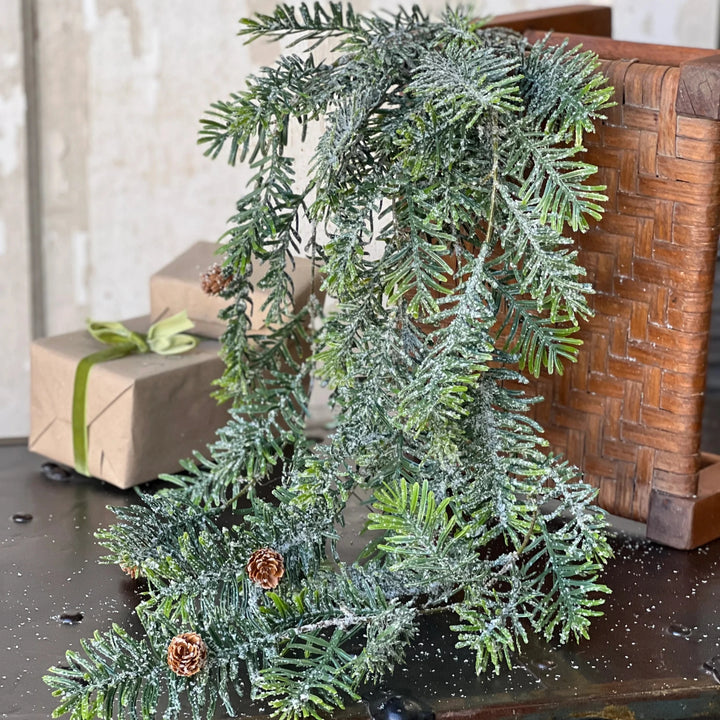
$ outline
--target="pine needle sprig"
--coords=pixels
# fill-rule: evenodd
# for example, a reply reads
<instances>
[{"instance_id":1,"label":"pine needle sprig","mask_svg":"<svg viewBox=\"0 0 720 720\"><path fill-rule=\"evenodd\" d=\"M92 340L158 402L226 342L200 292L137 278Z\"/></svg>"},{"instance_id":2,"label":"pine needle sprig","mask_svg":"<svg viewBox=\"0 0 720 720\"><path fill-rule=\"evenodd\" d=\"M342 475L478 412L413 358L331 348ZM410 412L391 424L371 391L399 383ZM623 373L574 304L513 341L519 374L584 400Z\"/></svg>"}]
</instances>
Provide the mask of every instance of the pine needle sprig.
<instances>
[{"instance_id":1,"label":"pine needle sprig","mask_svg":"<svg viewBox=\"0 0 720 720\"><path fill-rule=\"evenodd\" d=\"M241 28L238 34L242 36L249 36L248 43L261 37L278 40L294 33L301 36L294 41L298 43L307 40L324 39L335 34L362 33L363 29L362 17L356 15L351 6L344 7L341 2L330 2L327 9L317 1L311 8L303 1L297 8L285 3L277 5L273 13L269 15L258 13L252 18L241 19Z\"/></svg>"},{"instance_id":2,"label":"pine needle sprig","mask_svg":"<svg viewBox=\"0 0 720 720\"><path fill-rule=\"evenodd\" d=\"M337 89L337 78L331 67L322 62L317 63L312 55L305 58L295 55L287 55L279 58L277 67L263 68L260 74L247 77L245 91L231 94L229 101L215 101L202 120L197 144L205 146L205 154L215 159L229 142L228 163L234 165L239 161L253 163L258 157L269 154L269 150L286 146L291 119L297 119L305 134L309 122L316 119L324 112Z\"/></svg>"},{"instance_id":3,"label":"pine needle sprig","mask_svg":"<svg viewBox=\"0 0 720 720\"><path fill-rule=\"evenodd\" d=\"M115 623L111 630L103 634L96 631L92 639L81 641L82 653L71 651L66 652L67 667L54 667L44 681L53 689L53 695L60 698L60 703L53 713L54 718L69 712L72 720L91 720L96 717L112 719L118 710L131 719L155 717L160 695L165 691L169 697L166 716L170 718L178 717L173 712L174 700L179 701L178 689L166 667L161 662L161 652L146 641L137 641Z\"/></svg>"},{"instance_id":4,"label":"pine needle sprig","mask_svg":"<svg viewBox=\"0 0 720 720\"><path fill-rule=\"evenodd\" d=\"M138 492L144 504L112 508L118 520L117 524L96 533L99 543L111 552L100 560L106 564L117 564L122 567L137 568L139 574L144 574L145 566L153 564L170 556L178 557L178 538L184 536L193 537L206 532L219 532L216 526L218 512L216 508L203 509L176 494L164 494L152 495Z\"/></svg>"},{"instance_id":5,"label":"pine needle sprig","mask_svg":"<svg viewBox=\"0 0 720 720\"><path fill-rule=\"evenodd\" d=\"M577 146L557 146L558 140L552 136L531 130L524 124L513 128L514 137L508 163L521 187L517 194L523 204L532 202L542 225L548 223L550 228L560 232L567 223L573 231L588 229L587 218L599 219L603 204L607 199L600 186L587 185L586 181L596 172L595 166L575 159L580 150Z\"/></svg>"},{"instance_id":6,"label":"pine needle sprig","mask_svg":"<svg viewBox=\"0 0 720 720\"><path fill-rule=\"evenodd\" d=\"M287 40L297 49L249 78L242 90L213 105L201 123L199 142L209 156L249 165L251 179L222 239L230 305L222 314L229 324L222 340L226 369L216 395L232 402L231 418L204 455L198 452L143 506L117 510L117 524L98 534L109 561L139 570L148 582L137 612L148 638L137 641L118 627L91 640L46 678L59 699L56 716L152 718L161 706L167 719L211 717L219 700L232 715L232 693L263 701L282 720L328 717L402 661L422 616L447 612L458 645L474 651L477 671L501 672L533 635L562 642L584 639L607 591L599 577L611 554L595 490L581 480L576 469L550 454L540 426L527 415L534 402L522 390L523 372L559 372L578 355L580 325L591 311L571 231L584 232L600 214L604 189L592 184L593 166L582 160L582 139L609 104L610 93L593 54L536 43L449 8L437 22L417 8L364 16L345 3L284 4L242 22L239 34L247 40ZM324 315L314 297L298 309L288 264L305 251L336 306ZM191 677L176 676L166 657L169 642L190 630L204 639L208 662ZM304 437L312 378L326 385L335 415L333 430L321 443ZM314 123L320 133L307 174L300 175L295 123L304 144ZM375 536L352 557L343 546L344 534L372 530ZM325 39L335 43L332 61L312 53ZM251 330L255 310L266 315L262 329ZM255 289L267 294L262 307L253 307ZM259 567L271 561L271 577Z\"/></svg>"},{"instance_id":7,"label":"pine needle sprig","mask_svg":"<svg viewBox=\"0 0 720 720\"><path fill-rule=\"evenodd\" d=\"M529 116L538 121L547 133L568 137L576 147L581 144L583 133L594 131L593 120L604 118L602 110L612 105L612 89L598 71L599 61L596 55L589 51L581 51L580 47L568 48L567 41L551 47L545 39L530 46L523 58L522 70L524 91L523 95L529 99L527 107Z\"/></svg>"},{"instance_id":8,"label":"pine needle sprig","mask_svg":"<svg viewBox=\"0 0 720 720\"><path fill-rule=\"evenodd\" d=\"M437 106L439 119L447 118L452 123L463 123L466 129L474 128L482 116L492 107L500 112L517 112L523 101L519 91L519 78L516 72L520 63L520 57L511 57L491 51L479 52L475 46L449 44L444 50L425 53L421 58L415 71L413 80L408 86L408 91L422 100Z\"/></svg>"}]
</instances>

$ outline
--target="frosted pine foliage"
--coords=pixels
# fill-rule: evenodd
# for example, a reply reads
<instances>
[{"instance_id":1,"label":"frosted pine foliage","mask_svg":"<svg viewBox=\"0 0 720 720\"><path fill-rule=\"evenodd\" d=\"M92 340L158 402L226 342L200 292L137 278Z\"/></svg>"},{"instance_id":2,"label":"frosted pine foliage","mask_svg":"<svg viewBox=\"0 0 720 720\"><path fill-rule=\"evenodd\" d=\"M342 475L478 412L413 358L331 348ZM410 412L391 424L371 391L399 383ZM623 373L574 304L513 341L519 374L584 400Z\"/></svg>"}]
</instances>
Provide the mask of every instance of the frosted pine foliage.
<instances>
[{"instance_id":1,"label":"frosted pine foliage","mask_svg":"<svg viewBox=\"0 0 720 720\"><path fill-rule=\"evenodd\" d=\"M99 534L111 562L138 569L149 585L137 612L148 634L136 640L117 627L92 639L46 678L60 699L57 714L154 717L158 702L166 718L179 718L183 692L195 717L211 717L217 701L232 713L231 691L264 701L277 718L328 717L403 660L421 616L447 612L459 646L472 649L478 672L502 672L531 634L564 642L585 637L606 590L597 579L609 554L603 514L591 504L596 494L565 461L548 455L541 428L526 416L530 400L515 388L523 373L559 372L582 351L574 334L589 312L586 285L568 230L583 232L601 213L602 188L591 183L595 168L582 160L582 140L611 97L591 53L527 41L508 31L486 28L458 10L433 23L416 6L393 15L359 16L347 5L285 5L242 21L240 34L248 40L285 40L293 53L241 82L241 90L213 106L202 121L200 140L208 155L248 164L255 174L225 233L224 276L233 278L223 348L226 369L217 393L235 408L206 457L198 453L168 489L145 496L145 506L117 509L118 524ZM336 308L325 317L315 297L297 311L286 263L300 252L310 258ZM189 679L175 676L164 661L169 641L181 632L198 633L207 645L207 664ZM305 436L309 377L328 386L338 419L322 444ZM356 497L367 498L366 528L375 531L356 558L339 552L341 535L359 530L343 521ZM293 124L304 131L321 119L323 128L307 177L298 176L288 136ZM248 560L261 547L282 555L283 579L263 587L248 575ZM264 272L266 326L260 334L250 332L251 270ZM315 57L312 49L328 38L337 50L331 61Z\"/></svg>"}]
</instances>

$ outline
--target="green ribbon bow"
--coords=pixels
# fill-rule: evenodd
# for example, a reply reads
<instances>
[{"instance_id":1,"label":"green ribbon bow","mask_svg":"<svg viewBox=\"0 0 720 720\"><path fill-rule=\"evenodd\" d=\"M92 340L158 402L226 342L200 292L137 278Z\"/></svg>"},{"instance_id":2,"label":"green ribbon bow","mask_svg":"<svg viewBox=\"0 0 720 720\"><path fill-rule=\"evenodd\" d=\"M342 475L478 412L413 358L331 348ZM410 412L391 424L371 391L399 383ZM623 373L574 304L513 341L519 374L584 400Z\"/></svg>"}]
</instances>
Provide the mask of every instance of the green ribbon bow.
<instances>
[{"instance_id":1,"label":"green ribbon bow","mask_svg":"<svg viewBox=\"0 0 720 720\"><path fill-rule=\"evenodd\" d=\"M75 373L72 406L72 430L75 470L84 475L89 476L87 462L88 436L86 417L86 405L89 373L93 365L126 356L130 354L151 352L163 355L184 353L194 348L198 344L198 339L183 332L193 327L193 323L188 317L186 310L153 324L146 334L133 332L118 322L100 322L87 320L87 329L95 339L110 346L83 358L79 363Z\"/></svg>"}]
</instances>

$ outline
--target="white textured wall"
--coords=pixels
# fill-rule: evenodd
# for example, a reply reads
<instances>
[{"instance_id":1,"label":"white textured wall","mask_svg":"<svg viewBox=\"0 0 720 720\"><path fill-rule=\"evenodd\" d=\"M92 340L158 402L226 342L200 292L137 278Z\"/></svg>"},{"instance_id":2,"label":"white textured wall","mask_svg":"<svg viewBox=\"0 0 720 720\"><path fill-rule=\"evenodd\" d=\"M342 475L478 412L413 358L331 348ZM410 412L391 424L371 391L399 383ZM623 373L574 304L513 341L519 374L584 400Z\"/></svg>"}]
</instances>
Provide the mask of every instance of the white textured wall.
<instances>
[{"instance_id":1,"label":"white textured wall","mask_svg":"<svg viewBox=\"0 0 720 720\"><path fill-rule=\"evenodd\" d=\"M27 416L30 270L26 202L25 121L20 10L23 2L35 2L37 13L40 179L44 300L42 306L48 335L81 328L85 318L116 319L148 312L148 276L199 238L214 239L221 234L247 179L247 171L205 159L196 143L199 119L211 102L241 88L245 75L273 61L279 46L256 43L246 47L235 35L238 19L255 11L270 11L270 0L0 0L0 277L2 356L0 363L0 437L27 433ZM716 0L615 0L615 36L624 39L713 46L719 19ZM476 0L478 15L569 4L573 0ZM394 9L395 0L355 0L356 11ZM445 7L445 0L429 0L424 6L434 13Z\"/></svg>"},{"instance_id":2,"label":"white textured wall","mask_svg":"<svg viewBox=\"0 0 720 720\"><path fill-rule=\"evenodd\" d=\"M21 436L28 430L28 346L30 334L28 218L27 212L26 147L25 143L26 101L23 80L23 61L22 26L19 3L0 0L2 7L0 14L0 437Z\"/></svg>"},{"instance_id":3,"label":"white textured wall","mask_svg":"<svg viewBox=\"0 0 720 720\"><path fill-rule=\"evenodd\" d=\"M717 48L720 21L720 3L716 0L613 0L613 38L620 40L709 48Z\"/></svg>"},{"instance_id":4,"label":"white textured wall","mask_svg":"<svg viewBox=\"0 0 720 720\"><path fill-rule=\"evenodd\" d=\"M82 2L38 0L42 156L45 212L43 245L47 262L45 309L49 334L79 328L86 317L119 318L148 312L148 276L198 238L218 237L244 184L243 172L219 162L210 163L196 144L199 117L211 103L239 85L252 62L247 48L234 36L241 3L230 1L86 0Z\"/></svg>"}]
</instances>

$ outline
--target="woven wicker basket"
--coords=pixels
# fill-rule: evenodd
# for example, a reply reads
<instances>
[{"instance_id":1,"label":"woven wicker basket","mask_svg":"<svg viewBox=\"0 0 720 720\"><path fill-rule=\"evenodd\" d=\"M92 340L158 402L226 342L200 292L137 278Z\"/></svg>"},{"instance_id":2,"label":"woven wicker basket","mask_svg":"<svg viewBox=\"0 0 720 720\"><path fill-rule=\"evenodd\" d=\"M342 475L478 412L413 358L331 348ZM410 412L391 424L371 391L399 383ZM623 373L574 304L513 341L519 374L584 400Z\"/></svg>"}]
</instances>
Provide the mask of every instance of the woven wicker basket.
<instances>
[{"instance_id":1,"label":"woven wicker basket","mask_svg":"<svg viewBox=\"0 0 720 720\"><path fill-rule=\"evenodd\" d=\"M599 504L612 513L648 523L648 536L673 547L692 548L720 535L720 458L701 455L700 440L715 262L720 222L720 53L613 41L609 39L570 35L570 44L595 50L603 58L602 68L615 88L616 105L586 138L587 159L598 166L598 181L607 186L608 201L602 221L577 238L581 261L597 293L590 299L596 315L580 330L583 341L577 364L567 367L564 375L539 378L532 389L547 400L534 410L553 448L581 468L589 482L599 488ZM530 31L531 38L545 34Z\"/></svg>"}]
</instances>

